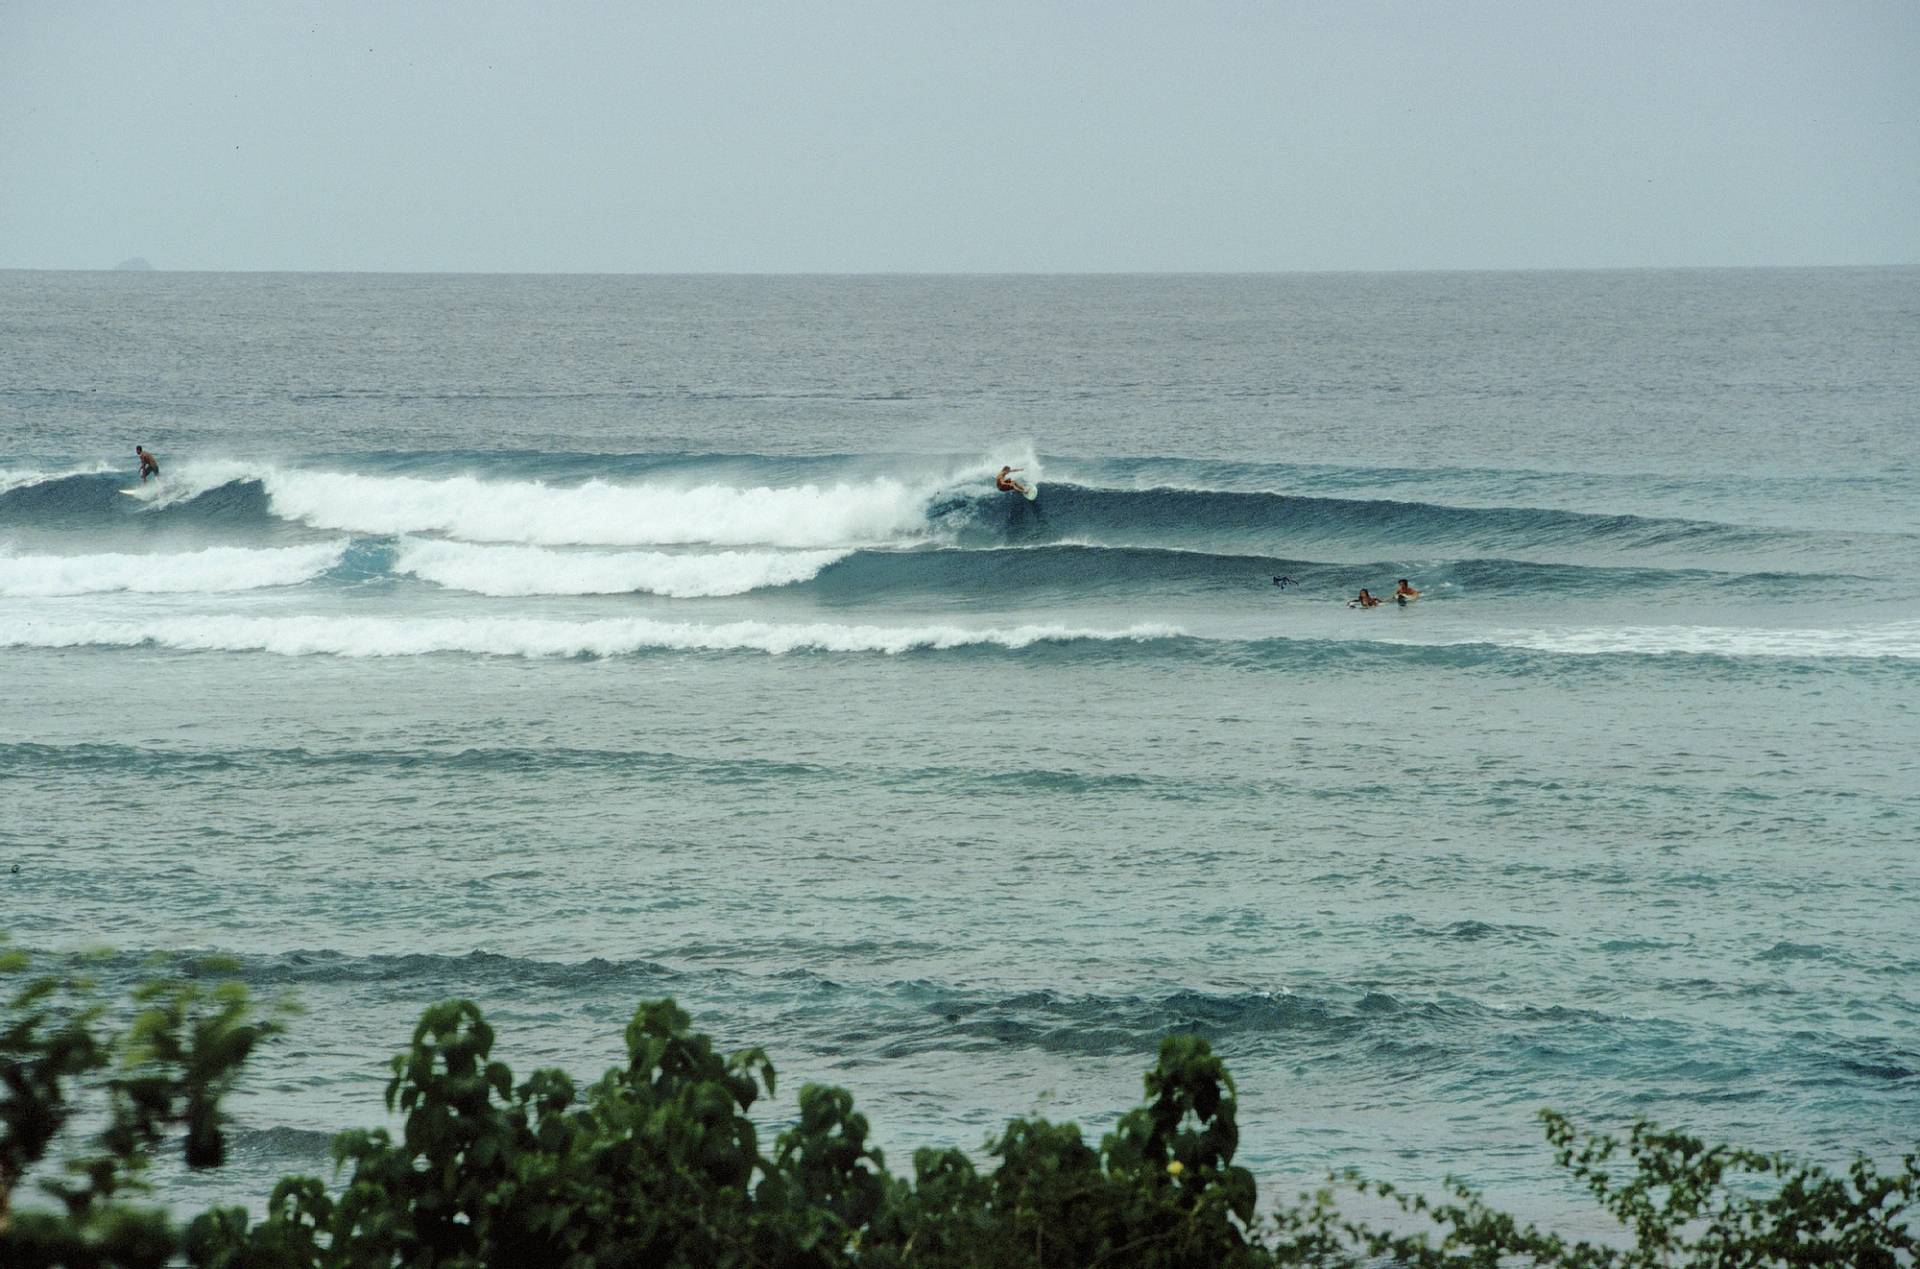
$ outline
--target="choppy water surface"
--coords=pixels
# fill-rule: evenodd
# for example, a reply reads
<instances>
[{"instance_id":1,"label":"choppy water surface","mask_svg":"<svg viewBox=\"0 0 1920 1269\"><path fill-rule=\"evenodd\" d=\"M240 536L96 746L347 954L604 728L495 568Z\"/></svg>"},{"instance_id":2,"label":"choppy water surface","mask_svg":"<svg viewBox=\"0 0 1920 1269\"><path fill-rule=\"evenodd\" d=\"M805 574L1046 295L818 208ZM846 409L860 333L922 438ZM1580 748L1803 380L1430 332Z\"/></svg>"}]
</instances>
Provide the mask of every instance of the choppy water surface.
<instances>
[{"instance_id":1,"label":"choppy water surface","mask_svg":"<svg viewBox=\"0 0 1920 1269\"><path fill-rule=\"evenodd\" d=\"M918 1144L976 1145L1009 1115L1036 1110L1098 1130L1132 1101L1161 1035L1198 1029L1224 1050L1244 1094L1243 1159L1274 1186L1347 1164L1421 1185L1454 1171L1537 1214L1565 1206L1531 1116L1543 1104L1609 1128L1638 1116L1828 1161L1896 1155L1920 1142L1920 604L1911 577L1920 552L1920 270L1229 278L895 279L456 278L0 274L0 859L0 926L47 955L110 943L118 982L150 956L230 952L259 991L296 993L309 1011L248 1087L235 1167L172 1187L177 1202L260 1200L280 1171L319 1168L329 1132L377 1120L384 1061L426 1002L463 993L487 1006L514 1067L611 1065L634 1001L672 993L728 1045L767 1044L786 1078L852 1087L897 1164ZM1408 575L1418 604L1355 612L1343 600ZM161 454L163 481L140 489L123 461L137 440ZM1034 503L991 491L1003 461L1041 482Z\"/></svg>"}]
</instances>

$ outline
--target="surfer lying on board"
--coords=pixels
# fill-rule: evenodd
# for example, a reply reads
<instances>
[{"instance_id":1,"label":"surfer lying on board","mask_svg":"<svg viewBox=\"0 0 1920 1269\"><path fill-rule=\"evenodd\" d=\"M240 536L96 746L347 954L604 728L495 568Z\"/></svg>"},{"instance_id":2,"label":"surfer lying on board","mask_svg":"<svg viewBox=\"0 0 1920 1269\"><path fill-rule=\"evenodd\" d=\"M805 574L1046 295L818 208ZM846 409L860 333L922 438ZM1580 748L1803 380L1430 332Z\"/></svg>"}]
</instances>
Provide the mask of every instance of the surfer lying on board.
<instances>
[{"instance_id":1,"label":"surfer lying on board","mask_svg":"<svg viewBox=\"0 0 1920 1269\"><path fill-rule=\"evenodd\" d=\"M1016 492L1024 495L1028 492L1026 486L1015 480L1011 479L1011 473L1024 470L1003 465L995 479L995 486L998 491L1007 492Z\"/></svg>"},{"instance_id":2,"label":"surfer lying on board","mask_svg":"<svg viewBox=\"0 0 1920 1269\"><path fill-rule=\"evenodd\" d=\"M1411 587L1408 578L1399 578L1394 597L1395 601L1402 606L1420 597L1421 593L1418 589Z\"/></svg>"},{"instance_id":3,"label":"surfer lying on board","mask_svg":"<svg viewBox=\"0 0 1920 1269\"><path fill-rule=\"evenodd\" d=\"M140 463L140 482L145 483L150 475L157 478L160 474L160 468L156 457L152 452L144 450L141 445L136 444L135 451Z\"/></svg>"},{"instance_id":4,"label":"surfer lying on board","mask_svg":"<svg viewBox=\"0 0 1920 1269\"><path fill-rule=\"evenodd\" d=\"M1372 596L1367 588L1361 588L1357 596L1348 602L1347 607L1371 608L1379 606L1380 602L1379 598Z\"/></svg>"}]
</instances>

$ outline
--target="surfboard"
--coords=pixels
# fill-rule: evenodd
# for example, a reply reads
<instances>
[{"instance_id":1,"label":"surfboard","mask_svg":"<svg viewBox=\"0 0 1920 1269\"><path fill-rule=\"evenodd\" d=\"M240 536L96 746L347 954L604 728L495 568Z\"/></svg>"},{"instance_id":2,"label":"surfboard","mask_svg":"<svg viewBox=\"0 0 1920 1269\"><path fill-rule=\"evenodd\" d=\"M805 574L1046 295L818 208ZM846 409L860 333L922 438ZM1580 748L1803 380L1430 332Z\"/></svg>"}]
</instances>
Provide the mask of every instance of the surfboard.
<instances>
[{"instance_id":1,"label":"surfboard","mask_svg":"<svg viewBox=\"0 0 1920 1269\"><path fill-rule=\"evenodd\" d=\"M1029 480L1031 481L1025 482L1025 491L1024 496L1029 502L1036 501L1038 494L1038 482Z\"/></svg>"},{"instance_id":2,"label":"surfboard","mask_svg":"<svg viewBox=\"0 0 1920 1269\"><path fill-rule=\"evenodd\" d=\"M120 495L136 498L142 497L144 491L140 489L122 489L117 491Z\"/></svg>"}]
</instances>

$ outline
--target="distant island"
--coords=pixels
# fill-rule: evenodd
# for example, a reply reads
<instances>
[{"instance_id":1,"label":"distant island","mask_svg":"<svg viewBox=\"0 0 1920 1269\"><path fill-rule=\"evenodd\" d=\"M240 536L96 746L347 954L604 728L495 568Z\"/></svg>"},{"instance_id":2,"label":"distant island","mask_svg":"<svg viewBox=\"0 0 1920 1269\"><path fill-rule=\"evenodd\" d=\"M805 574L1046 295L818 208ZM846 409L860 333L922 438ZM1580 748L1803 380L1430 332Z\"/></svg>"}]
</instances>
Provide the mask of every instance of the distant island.
<instances>
[{"instance_id":1,"label":"distant island","mask_svg":"<svg viewBox=\"0 0 1920 1269\"><path fill-rule=\"evenodd\" d=\"M154 267L145 257L137 256L124 260L114 267L114 271L153 271Z\"/></svg>"}]
</instances>

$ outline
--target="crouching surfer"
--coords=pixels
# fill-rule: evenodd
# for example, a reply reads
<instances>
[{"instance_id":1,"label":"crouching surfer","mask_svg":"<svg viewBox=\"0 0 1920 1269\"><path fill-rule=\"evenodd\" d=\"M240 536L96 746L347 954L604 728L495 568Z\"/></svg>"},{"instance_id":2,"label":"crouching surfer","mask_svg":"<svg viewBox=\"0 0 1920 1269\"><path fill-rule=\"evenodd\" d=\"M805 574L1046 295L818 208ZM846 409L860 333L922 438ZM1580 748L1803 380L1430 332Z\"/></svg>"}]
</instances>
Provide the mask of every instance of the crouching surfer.
<instances>
[{"instance_id":1,"label":"crouching surfer","mask_svg":"<svg viewBox=\"0 0 1920 1269\"><path fill-rule=\"evenodd\" d=\"M1020 468L1014 468L1010 466L1003 466L995 478L995 489L1002 492L1015 492L1024 496L1028 494L1028 490L1025 485L1012 478L1012 473L1024 470Z\"/></svg>"},{"instance_id":2,"label":"crouching surfer","mask_svg":"<svg viewBox=\"0 0 1920 1269\"><path fill-rule=\"evenodd\" d=\"M134 450L139 460L139 472L141 483L145 484L150 476L157 478L160 474L160 468L155 455L137 444Z\"/></svg>"}]
</instances>

